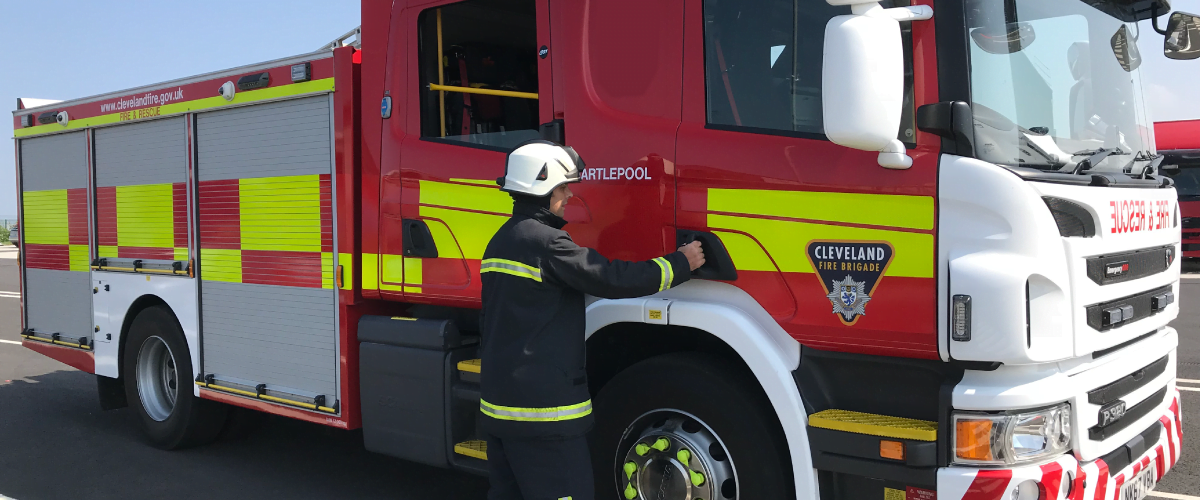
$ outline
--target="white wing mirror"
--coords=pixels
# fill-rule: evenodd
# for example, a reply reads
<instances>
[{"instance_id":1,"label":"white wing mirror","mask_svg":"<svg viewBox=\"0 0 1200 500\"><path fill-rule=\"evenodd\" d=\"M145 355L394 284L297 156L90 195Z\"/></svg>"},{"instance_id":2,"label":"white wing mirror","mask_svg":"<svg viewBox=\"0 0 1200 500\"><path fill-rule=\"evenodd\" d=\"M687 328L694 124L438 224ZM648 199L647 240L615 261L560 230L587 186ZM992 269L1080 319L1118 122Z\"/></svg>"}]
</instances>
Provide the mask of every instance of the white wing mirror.
<instances>
[{"instance_id":1,"label":"white wing mirror","mask_svg":"<svg viewBox=\"0 0 1200 500\"><path fill-rule=\"evenodd\" d=\"M931 19L934 11L928 6L919 6L885 9L875 0L825 0L832 5L850 5L854 14L833 17L827 25L824 43L822 93L824 127L826 136L834 143L855 149L880 152L878 160L882 167L894 169L911 168L912 160L907 154L904 144L896 138L903 110L904 90L903 43L898 22Z\"/></svg>"}]
</instances>

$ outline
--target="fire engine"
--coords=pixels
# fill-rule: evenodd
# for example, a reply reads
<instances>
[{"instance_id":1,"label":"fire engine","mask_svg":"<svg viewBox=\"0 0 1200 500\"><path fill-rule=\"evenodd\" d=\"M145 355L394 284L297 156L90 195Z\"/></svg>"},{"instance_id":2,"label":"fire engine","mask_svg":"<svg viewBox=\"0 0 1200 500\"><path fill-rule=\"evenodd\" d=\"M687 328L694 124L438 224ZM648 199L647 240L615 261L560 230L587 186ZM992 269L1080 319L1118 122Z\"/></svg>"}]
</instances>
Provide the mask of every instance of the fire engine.
<instances>
[{"instance_id":1,"label":"fire engine","mask_svg":"<svg viewBox=\"0 0 1200 500\"><path fill-rule=\"evenodd\" d=\"M24 346L96 376L102 408L130 407L154 445L169 449L210 443L235 412L253 410L361 432L366 449L407 460L482 474L488 454L475 425L479 410L479 258L513 205L497 187L508 150L539 137L573 146L588 164L566 216L572 238L613 258L642 261L674 250L681 241L701 240L708 262L685 285L641 299L588 299L586 376L597 424L590 434L600 498L642 499L1141 500L1180 458L1182 430L1175 374L1181 233L1176 189L1162 173L1144 103L1137 38L1163 33L1168 58L1200 57L1200 22L1159 0L781 0L364 0L360 28L315 53L13 112L20 199Z\"/></svg>"},{"instance_id":2,"label":"fire engine","mask_svg":"<svg viewBox=\"0 0 1200 500\"><path fill-rule=\"evenodd\" d=\"M1188 259L1200 258L1200 167L1200 137L1200 120L1182 120L1169 122L1159 122L1155 124L1156 146L1167 156L1165 174L1173 179L1179 198L1179 209L1181 213L1182 243L1181 256Z\"/></svg>"}]
</instances>

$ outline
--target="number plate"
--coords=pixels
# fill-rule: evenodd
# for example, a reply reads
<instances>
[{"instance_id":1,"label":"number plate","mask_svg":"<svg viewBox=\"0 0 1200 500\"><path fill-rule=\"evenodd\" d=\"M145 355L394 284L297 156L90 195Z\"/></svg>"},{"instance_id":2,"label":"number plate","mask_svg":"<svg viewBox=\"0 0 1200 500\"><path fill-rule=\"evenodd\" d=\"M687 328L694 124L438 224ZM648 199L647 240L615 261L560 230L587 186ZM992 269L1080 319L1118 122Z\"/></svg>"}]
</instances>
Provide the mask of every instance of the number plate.
<instances>
[{"instance_id":1,"label":"number plate","mask_svg":"<svg viewBox=\"0 0 1200 500\"><path fill-rule=\"evenodd\" d=\"M1156 472L1156 463L1152 460L1149 466L1144 469L1136 476L1122 486L1120 500L1143 500L1154 488L1157 475Z\"/></svg>"}]
</instances>

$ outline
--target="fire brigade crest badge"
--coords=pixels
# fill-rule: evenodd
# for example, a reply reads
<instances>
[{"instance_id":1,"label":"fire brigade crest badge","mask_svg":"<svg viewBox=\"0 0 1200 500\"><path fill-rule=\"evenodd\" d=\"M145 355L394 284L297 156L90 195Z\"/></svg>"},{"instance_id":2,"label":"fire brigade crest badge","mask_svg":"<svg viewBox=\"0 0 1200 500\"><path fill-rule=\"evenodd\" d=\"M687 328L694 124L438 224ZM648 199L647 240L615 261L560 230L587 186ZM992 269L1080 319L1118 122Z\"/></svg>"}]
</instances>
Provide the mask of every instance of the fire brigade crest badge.
<instances>
[{"instance_id":1,"label":"fire brigade crest badge","mask_svg":"<svg viewBox=\"0 0 1200 500\"><path fill-rule=\"evenodd\" d=\"M844 325L852 325L867 314L866 307L872 299L878 285L894 254L894 248L886 242L838 241L813 241L808 244L807 253L811 264L832 306L832 312Z\"/></svg>"}]
</instances>

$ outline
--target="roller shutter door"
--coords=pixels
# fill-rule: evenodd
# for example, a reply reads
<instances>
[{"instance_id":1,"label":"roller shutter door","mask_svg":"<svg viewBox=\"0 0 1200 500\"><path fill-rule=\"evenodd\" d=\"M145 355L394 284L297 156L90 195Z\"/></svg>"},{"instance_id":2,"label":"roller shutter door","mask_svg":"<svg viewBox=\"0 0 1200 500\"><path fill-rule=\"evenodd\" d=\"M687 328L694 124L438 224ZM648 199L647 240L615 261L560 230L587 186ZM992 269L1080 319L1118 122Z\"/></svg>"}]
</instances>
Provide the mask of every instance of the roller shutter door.
<instances>
[{"instance_id":1,"label":"roller shutter door","mask_svg":"<svg viewBox=\"0 0 1200 500\"><path fill-rule=\"evenodd\" d=\"M105 266L121 269L132 267L132 261L139 260L148 268L170 268L172 263L179 262L181 270L186 270L188 257L187 162L186 123L182 117L101 129L95 131L95 158L97 238L97 257L105 259Z\"/></svg>"},{"instance_id":2,"label":"roller shutter door","mask_svg":"<svg viewBox=\"0 0 1200 500\"><path fill-rule=\"evenodd\" d=\"M87 187L88 183L86 137L83 132L20 140L20 156L22 203L22 233L26 324L37 337L50 338L56 333L66 342L91 344L92 324Z\"/></svg>"},{"instance_id":3,"label":"roller shutter door","mask_svg":"<svg viewBox=\"0 0 1200 500\"><path fill-rule=\"evenodd\" d=\"M199 224L199 271L201 283L204 372L225 385L254 387L264 383L268 395L311 402L323 396L326 406L333 406L338 394L336 300L334 287L333 206L331 178L331 118L327 95L246 107L197 115L196 132Z\"/></svg>"}]
</instances>

